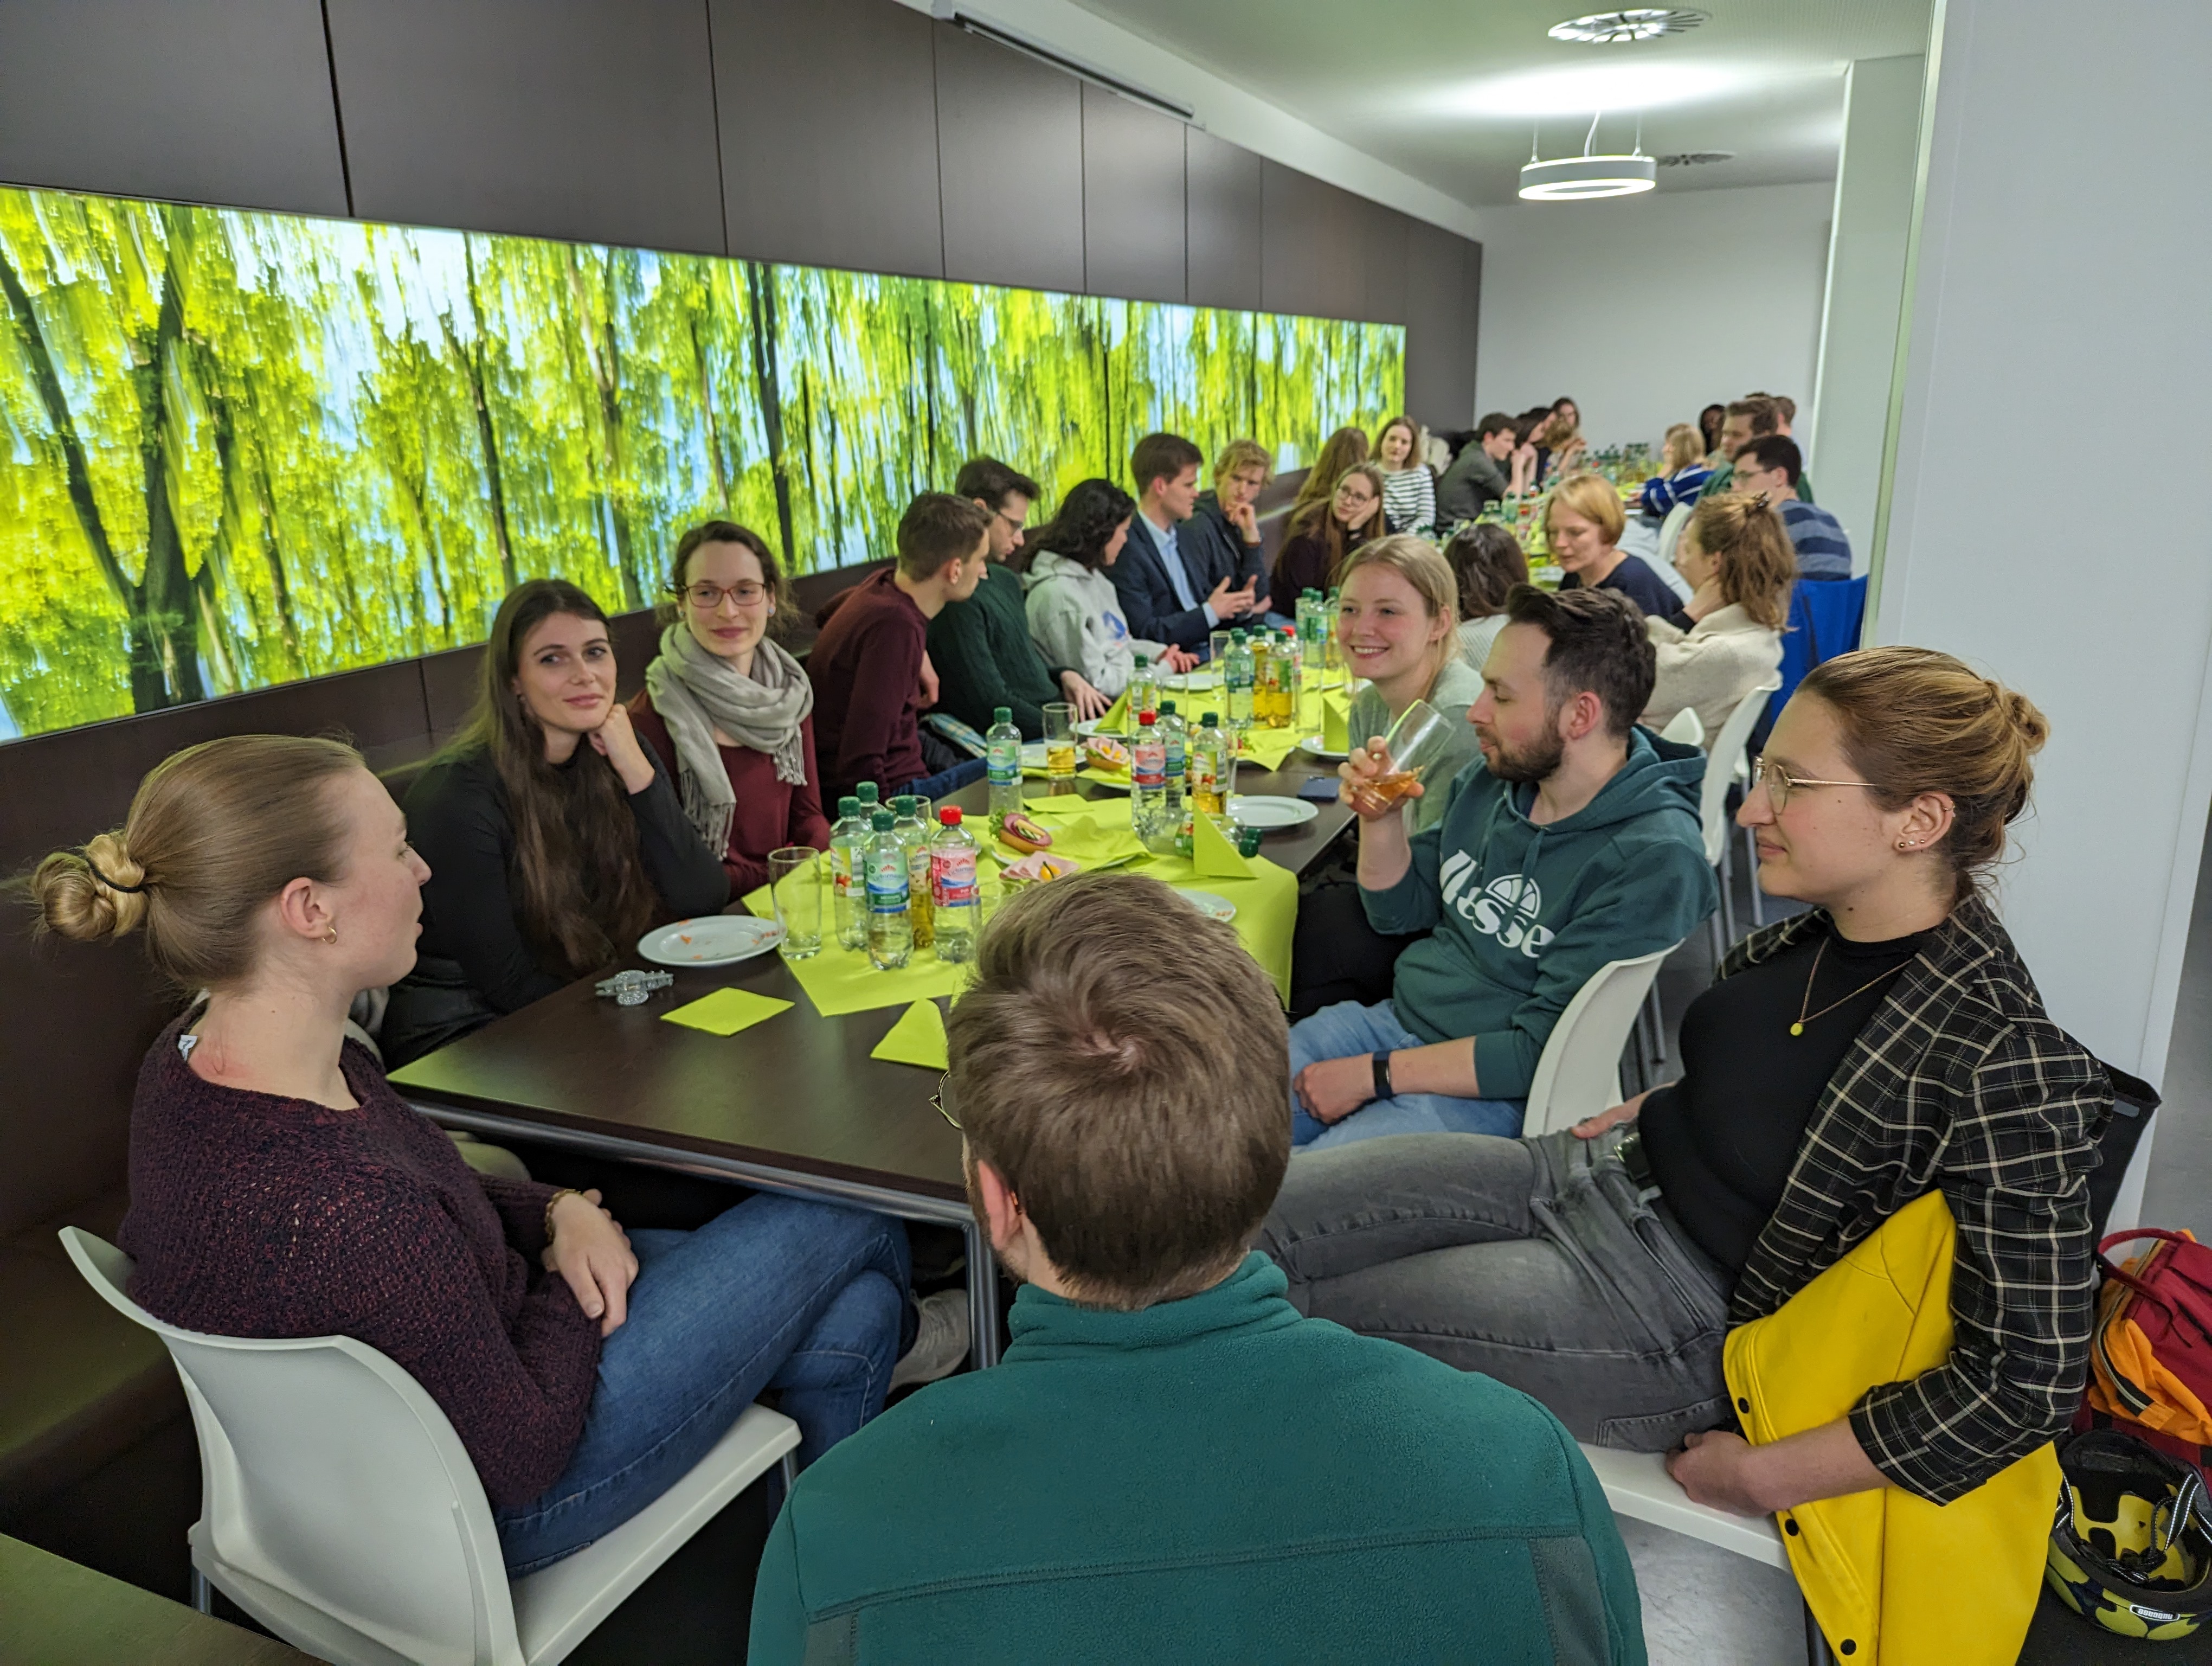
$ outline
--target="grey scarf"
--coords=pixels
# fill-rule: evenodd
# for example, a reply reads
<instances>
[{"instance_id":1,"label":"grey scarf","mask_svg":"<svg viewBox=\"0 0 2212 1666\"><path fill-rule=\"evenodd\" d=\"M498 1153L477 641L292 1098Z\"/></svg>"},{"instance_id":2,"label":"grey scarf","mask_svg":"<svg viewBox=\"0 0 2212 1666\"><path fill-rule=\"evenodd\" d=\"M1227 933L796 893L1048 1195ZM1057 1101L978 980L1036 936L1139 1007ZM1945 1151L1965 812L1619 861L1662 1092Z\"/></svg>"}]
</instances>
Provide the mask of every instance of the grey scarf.
<instances>
[{"instance_id":1,"label":"grey scarf","mask_svg":"<svg viewBox=\"0 0 2212 1666\"><path fill-rule=\"evenodd\" d=\"M764 636L756 649L751 676L741 676L729 663L705 650L682 622L667 627L645 678L648 692L676 746L682 801L686 816L719 860L726 851L736 798L713 733L718 728L736 743L773 757L778 780L795 786L806 784L800 726L813 708L813 691L802 667L789 654Z\"/></svg>"}]
</instances>

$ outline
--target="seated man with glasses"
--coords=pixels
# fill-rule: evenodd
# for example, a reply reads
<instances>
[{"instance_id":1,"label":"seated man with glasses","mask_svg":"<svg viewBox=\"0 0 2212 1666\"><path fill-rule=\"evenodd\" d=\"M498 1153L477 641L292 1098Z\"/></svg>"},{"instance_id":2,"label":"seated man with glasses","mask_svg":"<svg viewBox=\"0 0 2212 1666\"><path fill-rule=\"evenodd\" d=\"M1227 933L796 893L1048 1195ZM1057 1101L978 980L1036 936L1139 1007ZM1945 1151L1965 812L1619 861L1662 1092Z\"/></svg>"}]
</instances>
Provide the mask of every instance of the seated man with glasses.
<instances>
[{"instance_id":1,"label":"seated man with glasses","mask_svg":"<svg viewBox=\"0 0 2212 1666\"><path fill-rule=\"evenodd\" d=\"M1006 1268L1023 1281L1002 1365L925 1388L811 1464L781 1508L759 1568L748 1658L759 1666L817 1661L1296 1660L1536 1659L1626 1663L1644 1658L1633 1575L1603 1494L1565 1432L1530 1399L1398 1346L1302 1319L1285 1299L1283 1274L1249 1247L1288 1163L1285 1023L1274 988L1228 926L1194 915L1155 879L1103 873L1027 888L981 933L975 981L951 1010L944 1106L963 1127L970 1204Z\"/></svg>"},{"instance_id":2,"label":"seated man with glasses","mask_svg":"<svg viewBox=\"0 0 2212 1666\"><path fill-rule=\"evenodd\" d=\"M659 617L664 626L659 654L647 669L645 686L629 702L633 727L677 781L687 818L722 862L736 898L767 884L767 855L793 845L826 849L830 837L815 749L812 687L799 663L766 634L785 599L785 580L775 555L759 535L733 522L715 520L688 529L676 544Z\"/></svg>"},{"instance_id":3,"label":"seated man with glasses","mask_svg":"<svg viewBox=\"0 0 2212 1666\"><path fill-rule=\"evenodd\" d=\"M1370 1142L1297 1160L1261 1236L1302 1312L1387 1335L1535 1395L1583 1440L1674 1456L1668 1468L1694 1500L1752 1517L1888 1486L1942 1505L1973 1490L2065 1429L2081 1396L2096 1279L2086 1185L2114 1088L2098 1061L2052 1023L1983 888L2027 796L2046 725L2034 706L1943 654L1899 646L1842 654L1811 672L1781 714L1738 822L1753 833L1762 890L1811 905L1737 944L1680 1022L1681 1076L1571 1128L1520 1140L1448 1134ZM1951 1347L1942 1364L1904 1380L1835 1384L1848 1414L1754 1448L1734 1432L1723 1354L1730 1331L1769 1316L1902 1210L1940 1191L1956 1228L1948 1280Z\"/></svg>"}]
</instances>

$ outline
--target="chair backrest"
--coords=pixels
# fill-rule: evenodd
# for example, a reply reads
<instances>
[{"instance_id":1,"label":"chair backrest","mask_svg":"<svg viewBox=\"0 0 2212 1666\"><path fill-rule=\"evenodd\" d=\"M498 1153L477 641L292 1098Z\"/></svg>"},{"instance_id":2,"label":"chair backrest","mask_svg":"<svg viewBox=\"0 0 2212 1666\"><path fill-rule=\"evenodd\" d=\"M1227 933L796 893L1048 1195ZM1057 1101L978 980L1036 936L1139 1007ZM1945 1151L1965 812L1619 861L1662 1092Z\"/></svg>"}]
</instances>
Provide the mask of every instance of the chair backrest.
<instances>
[{"instance_id":1,"label":"chair backrest","mask_svg":"<svg viewBox=\"0 0 2212 1666\"><path fill-rule=\"evenodd\" d=\"M1708 863L1718 863L1728 832L1727 795L1753 729L1765 709L1778 684L1771 678L1744 696L1725 722L1708 751L1701 788L1700 820Z\"/></svg>"},{"instance_id":2,"label":"chair backrest","mask_svg":"<svg viewBox=\"0 0 2212 1666\"><path fill-rule=\"evenodd\" d=\"M1780 682L1764 721L1753 733L1753 750L1761 750L1772 724L1806 675L1819 664L1858 648L1862 638L1869 579L1863 576L1847 581L1799 580L1795 583L1778 672Z\"/></svg>"},{"instance_id":3,"label":"chair backrest","mask_svg":"<svg viewBox=\"0 0 2212 1666\"><path fill-rule=\"evenodd\" d=\"M1693 510L1693 503L1676 503L1667 514L1662 522L1658 536L1657 554L1662 571L1673 571L1674 553L1683 530Z\"/></svg>"},{"instance_id":4,"label":"chair backrest","mask_svg":"<svg viewBox=\"0 0 2212 1666\"><path fill-rule=\"evenodd\" d=\"M1660 966L1673 947L1634 958L1610 962L1594 973L1560 1014L1540 1057L1526 1104L1522 1133L1531 1136L1564 1128L1620 1102L1619 1061L1632 1026Z\"/></svg>"},{"instance_id":5,"label":"chair backrest","mask_svg":"<svg viewBox=\"0 0 2212 1666\"><path fill-rule=\"evenodd\" d=\"M1660 731L1661 738L1679 744L1702 747L1705 739L1705 728L1701 719L1694 708L1684 707Z\"/></svg>"},{"instance_id":6,"label":"chair backrest","mask_svg":"<svg viewBox=\"0 0 2212 1666\"><path fill-rule=\"evenodd\" d=\"M457 1666L483 1659L520 1659L512 1602L490 1508L470 1458L441 1408L412 1377L382 1353L351 1338L242 1339L193 1333L158 1321L125 1294L134 1265L120 1250L78 1228L60 1232L69 1256L95 1290L123 1315L162 1337L181 1376L197 1428L203 1468L202 1531L217 1560L315 1609L410 1661Z\"/></svg>"}]
</instances>

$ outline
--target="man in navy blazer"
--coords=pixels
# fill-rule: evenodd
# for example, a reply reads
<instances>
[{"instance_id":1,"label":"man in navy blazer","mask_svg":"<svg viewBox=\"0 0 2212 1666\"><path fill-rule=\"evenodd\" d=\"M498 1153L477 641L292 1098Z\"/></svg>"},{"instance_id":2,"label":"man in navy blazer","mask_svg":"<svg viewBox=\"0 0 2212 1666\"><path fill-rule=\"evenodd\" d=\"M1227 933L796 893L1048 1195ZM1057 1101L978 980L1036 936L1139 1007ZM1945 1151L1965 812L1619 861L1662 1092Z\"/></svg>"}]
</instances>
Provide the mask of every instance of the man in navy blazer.
<instances>
[{"instance_id":1,"label":"man in navy blazer","mask_svg":"<svg viewBox=\"0 0 2212 1666\"><path fill-rule=\"evenodd\" d=\"M1213 517L1194 517L1202 455L1194 444L1178 435L1152 433L1139 441L1132 452L1131 471L1139 498L1119 559L1106 569L1121 602L1131 635L1168 643L1205 657L1212 629L1259 612L1255 580L1248 578L1236 588L1241 552L1229 546Z\"/></svg>"}]
</instances>

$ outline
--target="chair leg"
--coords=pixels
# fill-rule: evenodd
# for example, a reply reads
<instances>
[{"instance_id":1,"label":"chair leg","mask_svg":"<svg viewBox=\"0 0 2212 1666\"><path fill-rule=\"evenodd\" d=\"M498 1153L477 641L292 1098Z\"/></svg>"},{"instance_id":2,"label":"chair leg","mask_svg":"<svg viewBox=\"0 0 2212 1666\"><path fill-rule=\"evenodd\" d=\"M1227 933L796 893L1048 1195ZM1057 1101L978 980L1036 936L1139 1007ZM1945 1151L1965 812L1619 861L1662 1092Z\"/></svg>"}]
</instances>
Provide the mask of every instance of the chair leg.
<instances>
[{"instance_id":1,"label":"chair leg","mask_svg":"<svg viewBox=\"0 0 2212 1666\"><path fill-rule=\"evenodd\" d=\"M1836 1658L1808 1604L1803 1610L1808 1666L1837 1666Z\"/></svg>"},{"instance_id":2,"label":"chair leg","mask_svg":"<svg viewBox=\"0 0 2212 1666\"><path fill-rule=\"evenodd\" d=\"M1742 830L1743 842L1746 853L1747 869L1749 879L1748 887L1752 915L1754 927L1764 926L1763 897L1759 884L1755 839L1753 830L1747 827Z\"/></svg>"},{"instance_id":3,"label":"chair leg","mask_svg":"<svg viewBox=\"0 0 2212 1666\"><path fill-rule=\"evenodd\" d=\"M203 1572L195 1566L190 1571L190 1593L191 1606L202 1614L212 1614L212 1586Z\"/></svg>"},{"instance_id":4,"label":"chair leg","mask_svg":"<svg viewBox=\"0 0 2212 1666\"><path fill-rule=\"evenodd\" d=\"M796 1447L784 1453L780 1461L780 1465L783 1494L787 1499L795 1485L797 1472Z\"/></svg>"},{"instance_id":5,"label":"chair leg","mask_svg":"<svg viewBox=\"0 0 2212 1666\"><path fill-rule=\"evenodd\" d=\"M1727 945L1732 945L1738 936L1734 905L1732 847L1730 842L1724 840L1718 869L1720 909Z\"/></svg>"}]
</instances>

